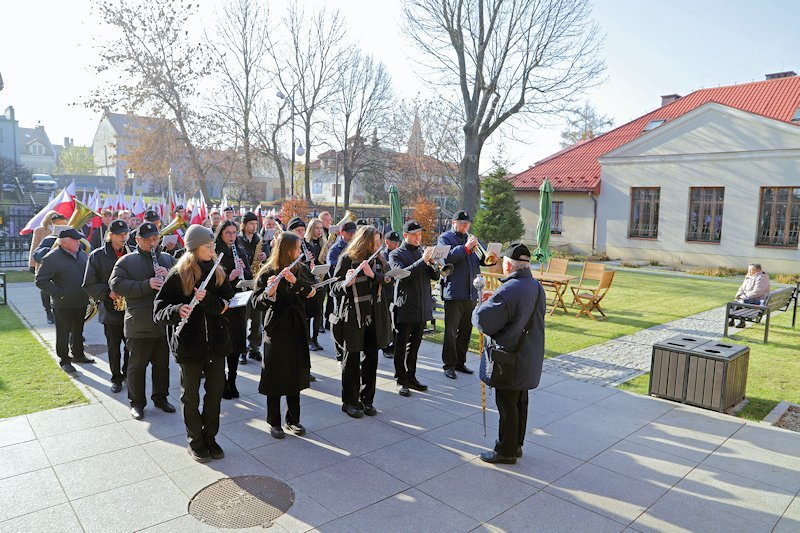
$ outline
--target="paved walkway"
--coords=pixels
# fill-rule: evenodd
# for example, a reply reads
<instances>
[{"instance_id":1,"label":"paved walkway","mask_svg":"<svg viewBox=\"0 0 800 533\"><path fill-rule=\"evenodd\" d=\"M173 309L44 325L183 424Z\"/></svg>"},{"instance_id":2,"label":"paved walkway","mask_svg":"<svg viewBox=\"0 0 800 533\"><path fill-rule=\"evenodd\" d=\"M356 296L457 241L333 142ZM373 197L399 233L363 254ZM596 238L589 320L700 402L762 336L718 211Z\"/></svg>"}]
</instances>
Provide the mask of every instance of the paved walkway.
<instances>
[{"instance_id":1,"label":"paved walkway","mask_svg":"<svg viewBox=\"0 0 800 533\"><path fill-rule=\"evenodd\" d=\"M471 375L448 381L439 369L439 345L422 344L419 377L432 388L404 399L395 393L390 360L380 357L376 417L353 421L340 412L338 367L324 338L325 352L313 355L313 372L320 378L302 397L302 421L311 432L305 437L277 441L268 436L263 397L257 394L257 365L240 367L239 401L224 401L220 441L227 458L201 466L189 459L180 413L168 415L148 406L142 423L130 419L124 393L111 395L104 353L97 365L83 366L77 382L86 388L90 404L0 420L0 531L167 531L211 531L186 513L188 501L199 489L222 477L246 474L268 475L286 481L296 492L296 504L272 526L275 531L469 531L475 529L498 531L800 531L800 435L718 414L547 373L539 389L531 393L525 456L514 466L496 467L482 463L476 455L493 447L497 423L496 411L488 412L488 437L481 427L479 379ZM32 284L12 284L8 293L14 306L46 342L53 343L54 329L46 323ZM100 346L104 340L96 320L87 327L87 344ZM172 401L178 404L177 370L172 369Z\"/></svg>"},{"instance_id":2,"label":"paved walkway","mask_svg":"<svg viewBox=\"0 0 800 533\"><path fill-rule=\"evenodd\" d=\"M545 363L545 370L554 374L604 386L619 384L650 370L651 357L653 344L677 335L708 339L717 339L723 337L724 329L725 306L644 330L600 344L549 359Z\"/></svg>"}]
</instances>

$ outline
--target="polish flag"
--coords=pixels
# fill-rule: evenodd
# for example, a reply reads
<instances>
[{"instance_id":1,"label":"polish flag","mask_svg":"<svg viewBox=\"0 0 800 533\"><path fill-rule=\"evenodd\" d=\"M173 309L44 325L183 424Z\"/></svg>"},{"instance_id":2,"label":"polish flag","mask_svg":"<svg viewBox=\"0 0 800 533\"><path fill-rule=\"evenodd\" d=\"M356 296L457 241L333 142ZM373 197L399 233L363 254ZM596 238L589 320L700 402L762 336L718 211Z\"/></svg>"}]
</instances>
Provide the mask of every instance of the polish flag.
<instances>
[{"instance_id":1,"label":"polish flag","mask_svg":"<svg viewBox=\"0 0 800 533\"><path fill-rule=\"evenodd\" d=\"M40 211L31 219L19 233L21 235L26 235L31 233L37 228L41 226L43 220L50 211L57 211L69 219L75 209L75 198L69 194L69 187L67 187L56 196ZM74 193L74 182L72 189Z\"/></svg>"},{"instance_id":2,"label":"polish flag","mask_svg":"<svg viewBox=\"0 0 800 533\"><path fill-rule=\"evenodd\" d=\"M196 207L193 211L191 223L194 224L201 224L206 219L208 215L208 211L206 202L203 194L201 190L200 197L197 203Z\"/></svg>"}]
</instances>

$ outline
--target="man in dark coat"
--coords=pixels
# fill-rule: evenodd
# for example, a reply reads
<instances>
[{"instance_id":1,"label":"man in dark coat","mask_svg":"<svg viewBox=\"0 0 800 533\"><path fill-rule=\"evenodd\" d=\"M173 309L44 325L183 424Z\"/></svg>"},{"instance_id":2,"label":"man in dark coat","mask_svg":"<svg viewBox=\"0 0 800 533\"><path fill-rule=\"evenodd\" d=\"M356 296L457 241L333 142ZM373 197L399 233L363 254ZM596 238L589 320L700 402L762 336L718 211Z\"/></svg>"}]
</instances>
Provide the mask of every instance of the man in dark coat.
<instances>
[{"instance_id":1,"label":"man in dark coat","mask_svg":"<svg viewBox=\"0 0 800 533\"><path fill-rule=\"evenodd\" d=\"M96 228L92 228L89 234L89 240L88 238L93 251L104 246L106 233L113 219L113 212L107 208L101 211L102 216L101 225Z\"/></svg>"},{"instance_id":2,"label":"man in dark coat","mask_svg":"<svg viewBox=\"0 0 800 533\"><path fill-rule=\"evenodd\" d=\"M382 253L385 263L390 264L390 253L397 249L403 241L402 237L397 232L392 230L391 226L387 225L383 227L385 249ZM383 349L384 356L388 358L392 358L394 353L394 338L396 335L396 329L393 333L392 341L388 346Z\"/></svg>"},{"instance_id":3,"label":"man in dark coat","mask_svg":"<svg viewBox=\"0 0 800 533\"><path fill-rule=\"evenodd\" d=\"M404 243L389 254L389 263L393 269L404 269L410 272L409 276L396 282L393 308L395 332L395 352L394 356L395 370L400 396L410 396L410 389L424 392L428 388L417 380L415 373L418 350L420 346L425 322L432 320L431 280L439 280L440 272L430 265L433 248L429 247L423 254L420 246L423 228L413 219L405 224L403 230Z\"/></svg>"},{"instance_id":4,"label":"man in dark coat","mask_svg":"<svg viewBox=\"0 0 800 533\"><path fill-rule=\"evenodd\" d=\"M71 363L94 363L94 359L88 357L84 354L83 337L84 318L89 298L81 286L88 258L81 248L81 240L85 236L73 228L60 231L58 239L58 247L52 250L44 256L35 278L37 288L51 296L56 330L56 351L61 369L70 374L77 372Z\"/></svg>"},{"instance_id":5,"label":"man in dark coat","mask_svg":"<svg viewBox=\"0 0 800 533\"><path fill-rule=\"evenodd\" d=\"M493 451L482 453L480 457L484 462L514 464L522 454L528 411L528 390L536 388L539 384L544 356L546 299L542 286L532 277L530 269L530 253L526 245L516 244L510 247L503 260L503 272L506 277L501 279L502 285L492 294L486 293L483 302L473 313L472 323L497 346L507 351L516 353L516 362L511 380L508 386L496 389L496 401L499 414L499 438ZM482 376L485 375L486 357L482 361ZM522 332L531 323L527 336Z\"/></svg>"},{"instance_id":6,"label":"man in dark coat","mask_svg":"<svg viewBox=\"0 0 800 533\"><path fill-rule=\"evenodd\" d=\"M119 259L113 268L109 284L113 292L126 298L126 310L124 320L124 332L130 352L127 374L128 384L128 395L131 406L131 417L141 421L146 403L145 390L145 375L148 364L152 365L153 390L151 398L155 406L169 413L175 412L176 408L167 401L169 386L169 349L164 326L155 324L153 316L154 300L157 291L161 288L169 270L175 263L174 257L159 251L159 234L155 224L147 222L139 226L136 237L137 249Z\"/></svg>"},{"instance_id":7,"label":"man in dark coat","mask_svg":"<svg viewBox=\"0 0 800 533\"><path fill-rule=\"evenodd\" d=\"M110 288L109 283L110 277L117 260L129 252L126 244L129 232L129 228L123 220L116 220L110 223L104 246L93 250L89 257L83 281L83 287L92 298L99 301L98 320L104 327L104 331L107 341L109 364L111 371L111 390L114 394L120 391L126 374L129 357L129 353L123 331L124 317L124 311L119 311L114 308L114 301L117 296ZM120 343L123 343L124 358L120 364L123 357L120 348Z\"/></svg>"},{"instance_id":8,"label":"man in dark coat","mask_svg":"<svg viewBox=\"0 0 800 533\"><path fill-rule=\"evenodd\" d=\"M468 235L471 223L468 213L462 210L457 212L451 222L451 230L443 233L438 238L438 244L451 246L445 263L454 265L453 272L442 280L442 295L445 311L445 327L442 351L443 368L446 377L456 379L456 370L469 375L474 372L466 366L466 355L472 331L470 318L478 298L477 292L473 285L473 281L480 272L481 265L488 265L483 259L479 258L476 249L479 243L476 237Z\"/></svg>"},{"instance_id":9,"label":"man in dark coat","mask_svg":"<svg viewBox=\"0 0 800 533\"><path fill-rule=\"evenodd\" d=\"M252 267L256 257L262 266L267 260L267 252L264 247L263 239L258 234L258 216L252 212L248 212L243 215L240 234L237 239L237 243L245 252L247 256L245 262ZM247 338L249 357L257 362L262 360L261 350L263 313L248 305L246 313L249 321ZM254 271L253 277L259 273Z\"/></svg>"}]
</instances>

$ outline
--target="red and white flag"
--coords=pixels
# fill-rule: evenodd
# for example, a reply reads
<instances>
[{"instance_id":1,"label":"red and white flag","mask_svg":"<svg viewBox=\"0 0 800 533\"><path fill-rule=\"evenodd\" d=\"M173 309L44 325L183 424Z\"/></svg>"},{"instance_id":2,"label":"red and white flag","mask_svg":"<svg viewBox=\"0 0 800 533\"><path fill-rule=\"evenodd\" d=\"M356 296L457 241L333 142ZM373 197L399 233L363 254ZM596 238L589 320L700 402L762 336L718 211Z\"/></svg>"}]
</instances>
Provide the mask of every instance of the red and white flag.
<instances>
[{"instance_id":1,"label":"red and white flag","mask_svg":"<svg viewBox=\"0 0 800 533\"><path fill-rule=\"evenodd\" d=\"M19 233L21 235L26 235L33 232L37 228L41 226L43 220L50 211L56 211L69 219L74 211L75 207L75 198L69 194L70 187L67 187L56 196L40 211L31 219ZM72 188L74 193L74 181Z\"/></svg>"},{"instance_id":2,"label":"red and white flag","mask_svg":"<svg viewBox=\"0 0 800 533\"><path fill-rule=\"evenodd\" d=\"M192 217L191 224L201 224L206 219L208 215L208 211L206 202L202 191L200 191L200 197L192 213Z\"/></svg>"}]
</instances>

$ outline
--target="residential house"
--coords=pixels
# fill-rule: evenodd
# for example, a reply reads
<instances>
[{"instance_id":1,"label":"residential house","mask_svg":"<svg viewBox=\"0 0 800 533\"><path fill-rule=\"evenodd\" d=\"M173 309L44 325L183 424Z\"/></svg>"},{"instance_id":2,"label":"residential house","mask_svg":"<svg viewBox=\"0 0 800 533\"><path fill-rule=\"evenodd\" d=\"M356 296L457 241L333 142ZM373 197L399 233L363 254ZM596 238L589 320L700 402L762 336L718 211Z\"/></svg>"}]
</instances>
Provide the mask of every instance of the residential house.
<instances>
[{"instance_id":1,"label":"residential house","mask_svg":"<svg viewBox=\"0 0 800 533\"><path fill-rule=\"evenodd\" d=\"M800 216L800 78L791 72L768 75L764 81L698 90L686 96L670 95L662 97L662 107L596 138L566 149L511 177L521 204L527 242L534 242L538 215L538 188L546 177L554 186L551 244L584 252L605 251L610 257L704 266L728 266L741 268L751 261L761 262L769 271L796 271L800 265L798 242Z\"/></svg>"}]
</instances>

